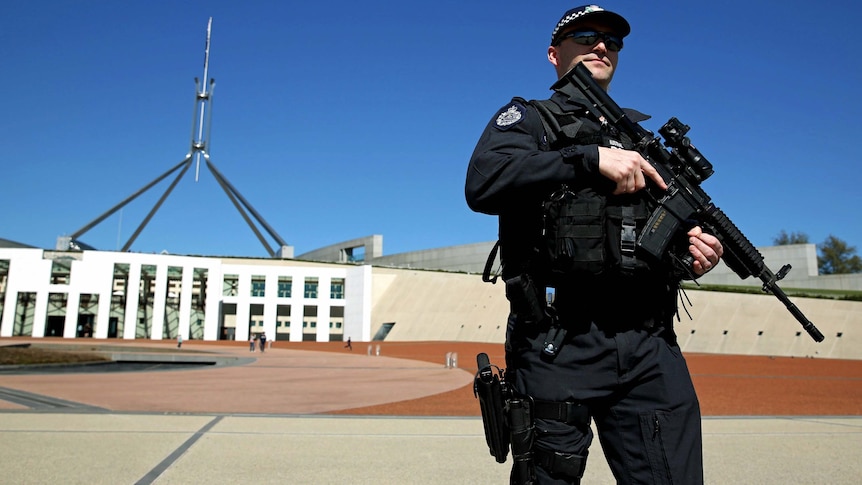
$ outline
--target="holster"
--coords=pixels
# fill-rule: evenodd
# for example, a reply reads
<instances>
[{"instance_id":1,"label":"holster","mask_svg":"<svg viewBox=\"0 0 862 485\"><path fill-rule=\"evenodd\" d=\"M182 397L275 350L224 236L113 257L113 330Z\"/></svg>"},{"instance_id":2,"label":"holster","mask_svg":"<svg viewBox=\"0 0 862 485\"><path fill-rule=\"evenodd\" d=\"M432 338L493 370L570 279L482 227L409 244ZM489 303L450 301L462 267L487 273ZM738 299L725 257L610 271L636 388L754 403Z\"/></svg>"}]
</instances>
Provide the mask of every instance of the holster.
<instances>
[{"instance_id":1,"label":"holster","mask_svg":"<svg viewBox=\"0 0 862 485\"><path fill-rule=\"evenodd\" d=\"M534 438L534 430L532 410L532 404L529 398L511 398L509 402L509 414L511 430L511 439L512 455L514 463L512 469L511 482L520 485L532 485L536 483L535 464L532 450Z\"/></svg>"},{"instance_id":2,"label":"holster","mask_svg":"<svg viewBox=\"0 0 862 485\"><path fill-rule=\"evenodd\" d=\"M512 309L522 321L534 323L541 323L547 316L545 299L531 276L527 272L516 277L505 280L506 290L506 295L511 305Z\"/></svg>"},{"instance_id":3,"label":"holster","mask_svg":"<svg viewBox=\"0 0 862 485\"><path fill-rule=\"evenodd\" d=\"M504 463L511 448L513 462L510 483L514 485L533 485L537 484L536 469L537 464L552 473L577 479L583 476L587 455L577 455L534 448L536 418L554 420L583 427L589 426L590 418L588 408L575 402L556 402L535 400L528 396L517 396L505 381L505 371L491 364L487 354L481 353L477 355L478 371L474 380L474 395L479 399L486 440L490 453L498 463Z\"/></svg>"},{"instance_id":4,"label":"holster","mask_svg":"<svg viewBox=\"0 0 862 485\"><path fill-rule=\"evenodd\" d=\"M510 436L505 413L507 390L503 371L496 367L491 365L489 358L486 353L479 353L477 357L478 371L474 380L474 396L479 400L486 440L490 453L498 463L505 463L509 451Z\"/></svg>"}]
</instances>

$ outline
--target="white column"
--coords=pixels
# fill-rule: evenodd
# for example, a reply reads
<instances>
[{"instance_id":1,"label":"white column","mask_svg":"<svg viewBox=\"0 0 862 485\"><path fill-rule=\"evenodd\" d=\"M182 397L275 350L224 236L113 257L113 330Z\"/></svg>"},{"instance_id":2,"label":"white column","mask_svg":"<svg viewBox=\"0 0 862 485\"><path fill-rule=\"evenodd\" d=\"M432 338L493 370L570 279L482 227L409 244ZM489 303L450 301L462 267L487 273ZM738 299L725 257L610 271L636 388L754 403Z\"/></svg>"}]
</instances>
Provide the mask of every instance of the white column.
<instances>
[{"instance_id":1,"label":"white column","mask_svg":"<svg viewBox=\"0 0 862 485\"><path fill-rule=\"evenodd\" d=\"M222 300L223 272L220 265L217 267L211 267L207 268L207 282L205 308L205 321L204 340L218 340L219 336L218 330L219 324L219 305Z\"/></svg>"},{"instance_id":2,"label":"white column","mask_svg":"<svg viewBox=\"0 0 862 485\"><path fill-rule=\"evenodd\" d=\"M237 340L242 338L247 342L250 335L249 321L250 315L251 274L245 268L237 272L239 280L238 287L236 318L236 327L235 331L237 336Z\"/></svg>"},{"instance_id":3,"label":"white column","mask_svg":"<svg viewBox=\"0 0 862 485\"><path fill-rule=\"evenodd\" d=\"M180 301L178 331L178 335L182 336L183 340L187 340L190 334L191 314L191 310L193 295L193 286L194 266L183 265L182 268Z\"/></svg>"},{"instance_id":4,"label":"white column","mask_svg":"<svg viewBox=\"0 0 862 485\"><path fill-rule=\"evenodd\" d=\"M316 341L321 342L328 342L330 339L330 309L331 275L320 275L318 279L317 320L317 324Z\"/></svg>"},{"instance_id":5,"label":"white column","mask_svg":"<svg viewBox=\"0 0 862 485\"><path fill-rule=\"evenodd\" d=\"M141 279L141 263L137 261L129 263L129 272L127 284L125 289L126 295L126 304L124 314L124 322L123 339L135 340L138 322L138 310Z\"/></svg>"},{"instance_id":6,"label":"white column","mask_svg":"<svg viewBox=\"0 0 862 485\"><path fill-rule=\"evenodd\" d=\"M163 338L166 303L168 268L167 264L162 263L157 265L156 270L155 288L151 332L151 339L156 340L160 340Z\"/></svg>"},{"instance_id":7,"label":"white column","mask_svg":"<svg viewBox=\"0 0 862 485\"><path fill-rule=\"evenodd\" d=\"M77 321L79 306L80 293L71 291L66 291L66 304L63 338L77 338Z\"/></svg>"},{"instance_id":8,"label":"white column","mask_svg":"<svg viewBox=\"0 0 862 485\"><path fill-rule=\"evenodd\" d=\"M364 265L348 269L345 284L344 338L352 337L353 341L371 341L372 276L372 265Z\"/></svg>"},{"instance_id":9,"label":"white column","mask_svg":"<svg viewBox=\"0 0 862 485\"><path fill-rule=\"evenodd\" d=\"M276 339L277 300L278 288L278 274L275 273L265 274L264 311L263 309L264 331L266 335L268 344Z\"/></svg>"}]
</instances>

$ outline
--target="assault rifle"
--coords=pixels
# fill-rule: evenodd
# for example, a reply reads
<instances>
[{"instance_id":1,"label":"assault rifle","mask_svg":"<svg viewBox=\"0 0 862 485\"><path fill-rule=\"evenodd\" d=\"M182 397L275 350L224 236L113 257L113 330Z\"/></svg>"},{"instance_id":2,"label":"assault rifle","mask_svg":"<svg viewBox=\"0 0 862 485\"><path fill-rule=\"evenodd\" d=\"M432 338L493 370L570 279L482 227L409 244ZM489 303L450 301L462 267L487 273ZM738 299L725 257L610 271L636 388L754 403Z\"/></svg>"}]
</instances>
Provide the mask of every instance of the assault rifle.
<instances>
[{"instance_id":1,"label":"assault rifle","mask_svg":"<svg viewBox=\"0 0 862 485\"><path fill-rule=\"evenodd\" d=\"M652 133L631 120L624 112L594 80L588 68L580 62L551 87L566 92L570 85L576 87L593 106L596 112L607 123L632 139L638 152L655 168L668 187L664 192L652 183L646 188L660 204L648 221L646 228L636 242L639 248L658 259L664 255L672 239L684 225L685 221L695 220L708 232L720 239L724 249L722 260L742 279L756 275L763 283L762 290L777 297L816 342L824 341L824 336L790 300L777 283L790 271L792 265L786 264L776 274L765 265L763 257L727 216L711 202L711 198L700 187L701 183L713 174L712 164L701 154L685 135L690 127L672 117L658 132L664 139L664 144Z\"/></svg>"}]
</instances>

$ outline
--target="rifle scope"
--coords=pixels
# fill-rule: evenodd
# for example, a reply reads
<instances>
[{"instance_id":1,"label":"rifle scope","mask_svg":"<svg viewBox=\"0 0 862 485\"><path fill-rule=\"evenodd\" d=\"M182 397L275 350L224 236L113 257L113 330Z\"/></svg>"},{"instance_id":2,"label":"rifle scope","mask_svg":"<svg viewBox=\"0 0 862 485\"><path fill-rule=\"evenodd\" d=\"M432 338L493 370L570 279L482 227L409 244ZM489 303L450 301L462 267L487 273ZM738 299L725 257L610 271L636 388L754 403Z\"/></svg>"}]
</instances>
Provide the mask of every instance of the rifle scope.
<instances>
[{"instance_id":1,"label":"rifle scope","mask_svg":"<svg viewBox=\"0 0 862 485\"><path fill-rule=\"evenodd\" d=\"M711 176L714 172L712 164L702 155L696 147L691 144L690 139L684 135L690 130L689 126L681 123L677 118L673 117L658 130L665 141L664 144L671 149L674 156L677 160L679 168L687 172L698 184Z\"/></svg>"}]
</instances>

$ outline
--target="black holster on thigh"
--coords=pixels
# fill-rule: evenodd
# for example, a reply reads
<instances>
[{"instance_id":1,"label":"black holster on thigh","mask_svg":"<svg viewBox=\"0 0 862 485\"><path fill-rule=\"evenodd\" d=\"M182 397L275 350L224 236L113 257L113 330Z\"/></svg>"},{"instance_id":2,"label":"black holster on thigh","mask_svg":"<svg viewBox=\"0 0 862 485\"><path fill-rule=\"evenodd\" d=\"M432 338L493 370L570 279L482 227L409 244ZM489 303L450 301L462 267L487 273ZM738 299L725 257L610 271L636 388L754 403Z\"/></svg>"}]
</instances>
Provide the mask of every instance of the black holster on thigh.
<instances>
[{"instance_id":1,"label":"black holster on thigh","mask_svg":"<svg viewBox=\"0 0 862 485\"><path fill-rule=\"evenodd\" d=\"M575 480L579 483L585 471L586 463L586 455L578 455L547 450L542 449L537 447L534 452L534 460L536 464L554 476L562 476L570 480Z\"/></svg>"},{"instance_id":2,"label":"black holster on thigh","mask_svg":"<svg viewBox=\"0 0 862 485\"><path fill-rule=\"evenodd\" d=\"M478 371L474 380L474 396L479 400L486 440L490 453L498 463L505 463L509 450L509 430L505 413L507 388L503 371L496 367L491 365L487 354L481 352L477 357Z\"/></svg>"},{"instance_id":3,"label":"black holster on thigh","mask_svg":"<svg viewBox=\"0 0 862 485\"><path fill-rule=\"evenodd\" d=\"M510 481L514 485L531 485L536 483L535 468L532 449L534 438L534 422L532 414L532 406L529 399L513 398L508 401L508 413L511 436L512 457L514 462Z\"/></svg>"}]
</instances>

